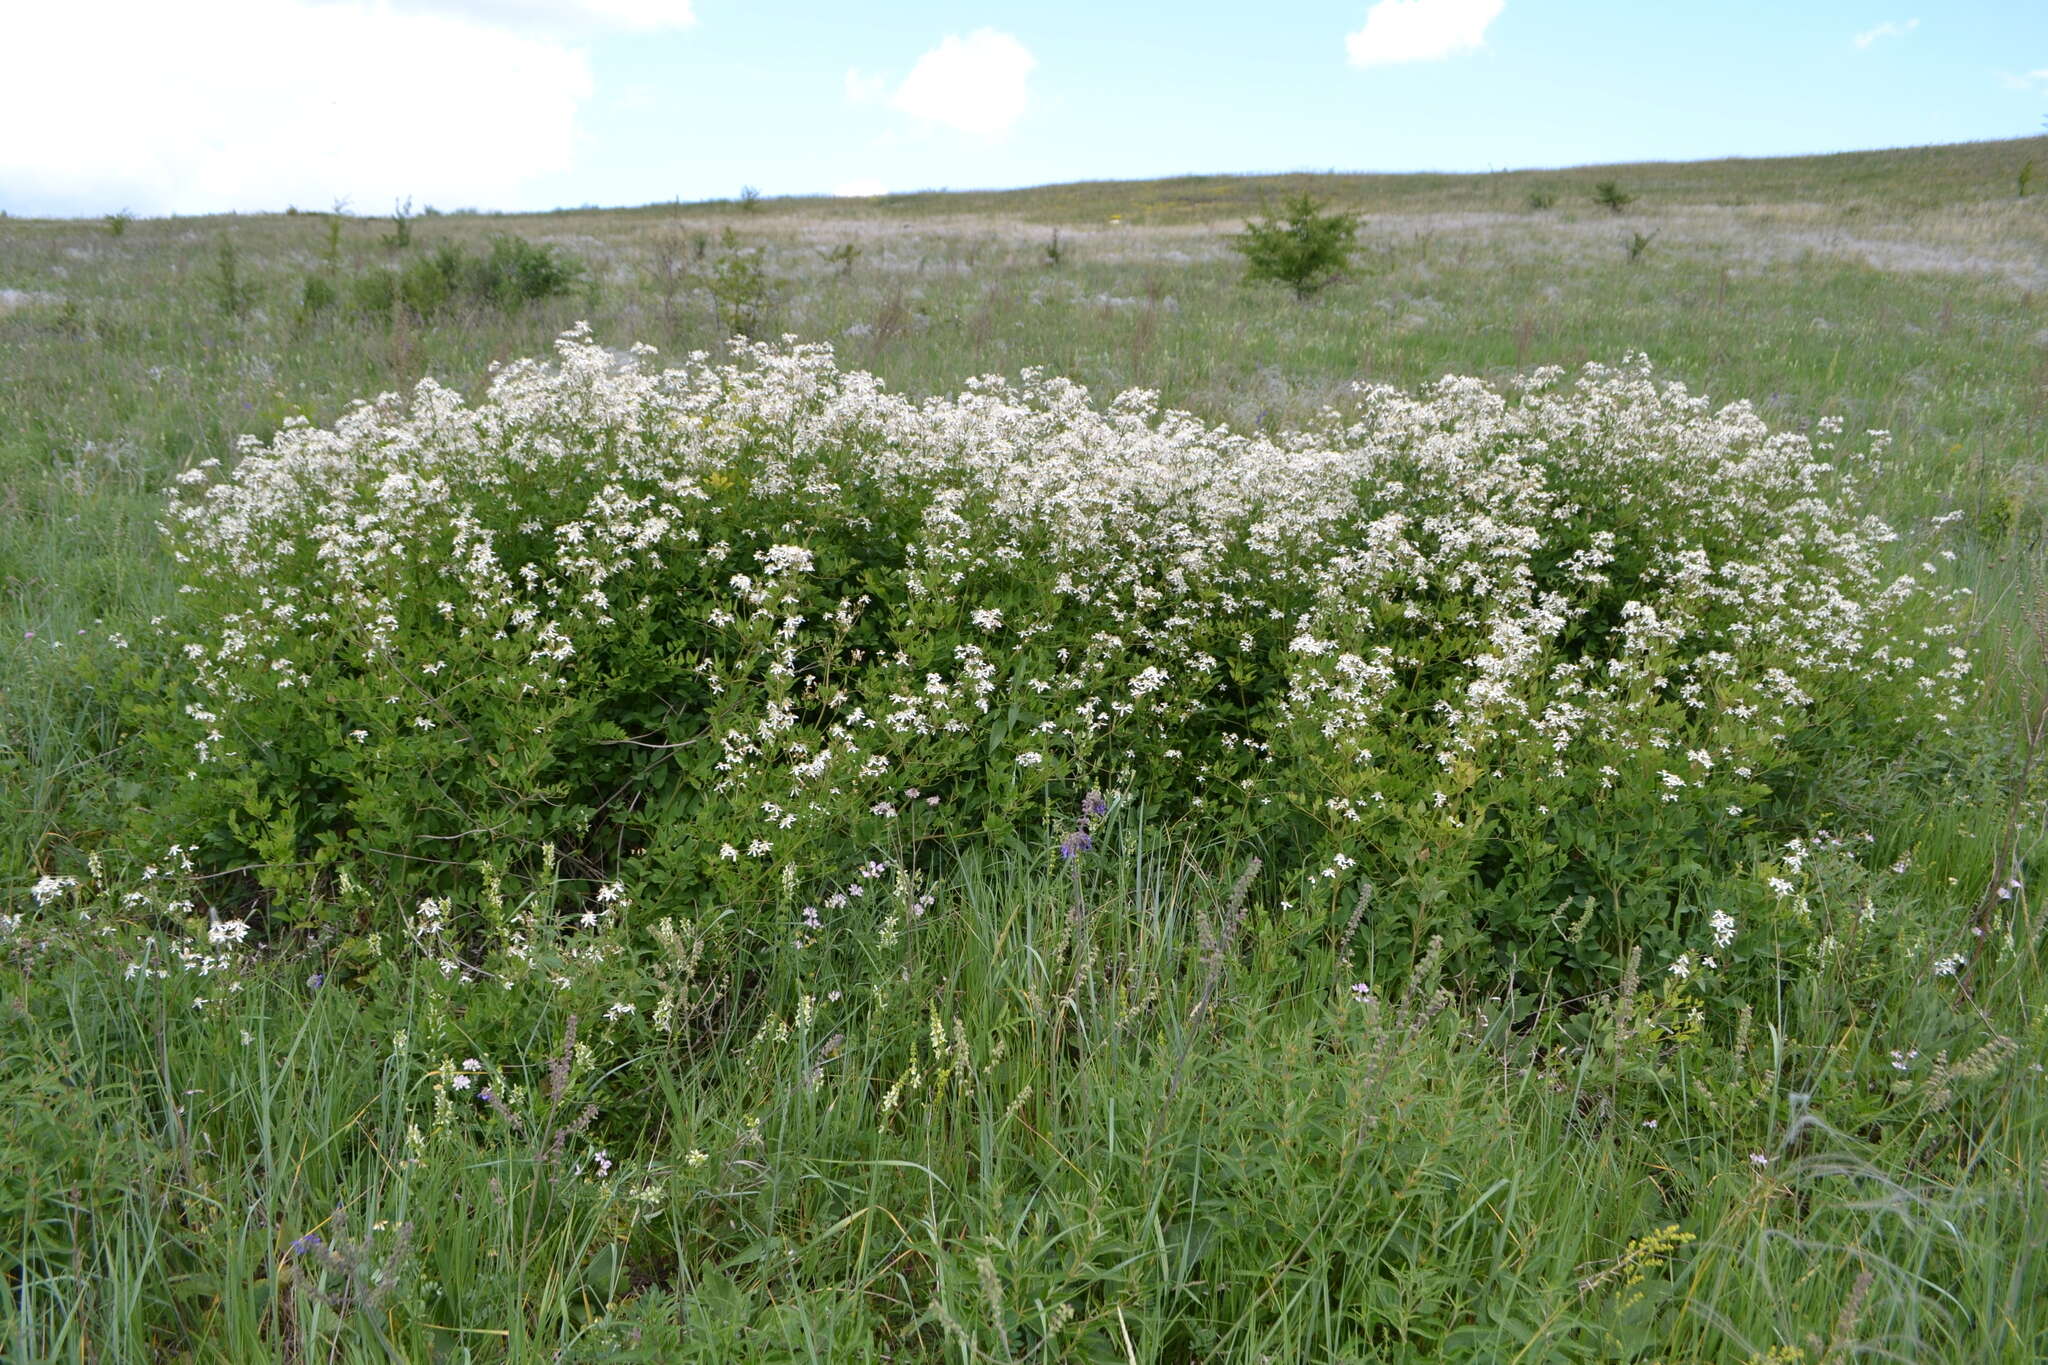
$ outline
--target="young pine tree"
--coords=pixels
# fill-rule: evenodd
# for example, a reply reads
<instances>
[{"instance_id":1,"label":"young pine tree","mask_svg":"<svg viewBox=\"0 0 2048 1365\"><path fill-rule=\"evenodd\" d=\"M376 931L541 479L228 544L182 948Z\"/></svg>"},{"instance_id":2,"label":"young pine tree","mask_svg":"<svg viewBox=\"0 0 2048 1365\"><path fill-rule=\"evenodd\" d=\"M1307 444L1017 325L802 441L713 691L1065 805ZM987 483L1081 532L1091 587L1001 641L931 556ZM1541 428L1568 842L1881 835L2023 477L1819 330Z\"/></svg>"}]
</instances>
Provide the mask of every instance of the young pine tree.
<instances>
[{"instance_id":1,"label":"young pine tree","mask_svg":"<svg viewBox=\"0 0 2048 1365\"><path fill-rule=\"evenodd\" d=\"M1248 222L1243 233L1231 238L1231 246L1247 259L1247 281L1280 283L1292 288L1297 298L1304 301L1344 274L1357 247L1358 214L1325 212L1322 204L1306 193L1288 201L1281 216Z\"/></svg>"}]
</instances>

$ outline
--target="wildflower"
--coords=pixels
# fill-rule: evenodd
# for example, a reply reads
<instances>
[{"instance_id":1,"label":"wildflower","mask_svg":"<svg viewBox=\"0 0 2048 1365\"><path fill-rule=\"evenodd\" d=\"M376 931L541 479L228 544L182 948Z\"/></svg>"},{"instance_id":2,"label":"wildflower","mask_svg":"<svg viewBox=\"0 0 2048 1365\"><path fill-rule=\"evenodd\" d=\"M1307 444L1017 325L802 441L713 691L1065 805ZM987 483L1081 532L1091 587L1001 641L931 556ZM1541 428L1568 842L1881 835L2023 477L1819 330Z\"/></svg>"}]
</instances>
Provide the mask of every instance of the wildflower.
<instances>
[{"instance_id":1,"label":"wildflower","mask_svg":"<svg viewBox=\"0 0 2048 1365\"><path fill-rule=\"evenodd\" d=\"M295 1257L303 1256L320 1251L325 1246L324 1239L316 1232L308 1232L293 1241L288 1248L288 1254Z\"/></svg>"},{"instance_id":2,"label":"wildflower","mask_svg":"<svg viewBox=\"0 0 2048 1365\"><path fill-rule=\"evenodd\" d=\"M77 879L69 876L46 876L40 878L31 889L31 895L38 906L46 906L66 891L75 888L78 884Z\"/></svg>"},{"instance_id":3,"label":"wildflower","mask_svg":"<svg viewBox=\"0 0 2048 1365\"><path fill-rule=\"evenodd\" d=\"M1028 751L1018 755L1015 761L1018 767L1033 768L1039 766L1043 761L1043 754L1033 751Z\"/></svg>"},{"instance_id":4,"label":"wildflower","mask_svg":"<svg viewBox=\"0 0 2048 1365\"><path fill-rule=\"evenodd\" d=\"M1062 859L1069 861L1075 860L1082 854L1093 849L1092 836L1087 832L1078 830L1067 835L1058 848Z\"/></svg>"},{"instance_id":5,"label":"wildflower","mask_svg":"<svg viewBox=\"0 0 2048 1365\"><path fill-rule=\"evenodd\" d=\"M208 936L211 943L219 945L240 943L246 939L249 927L245 921L238 919L229 919L216 922L210 926Z\"/></svg>"},{"instance_id":6,"label":"wildflower","mask_svg":"<svg viewBox=\"0 0 2048 1365\"><path fill-rule=\"evenodd\" d=\"M1749 1160L1752 1165L1759 1168L1768 1166L1772 1160L1769 1156L1760 1152L1754 1152L1749 1155Z\"/></svg>"},{"instance_id":7,"label":"wildflower","mask_svg":"<svg viewBox=\"0 0 2048 1365\"><path fill-rule=\"evenodd\" d=\"M1933 965L1933 974L1938 977L1954 977L1967 962L1967 957L1961 953L1939 958Z\"/></svg>"}]
</instances>

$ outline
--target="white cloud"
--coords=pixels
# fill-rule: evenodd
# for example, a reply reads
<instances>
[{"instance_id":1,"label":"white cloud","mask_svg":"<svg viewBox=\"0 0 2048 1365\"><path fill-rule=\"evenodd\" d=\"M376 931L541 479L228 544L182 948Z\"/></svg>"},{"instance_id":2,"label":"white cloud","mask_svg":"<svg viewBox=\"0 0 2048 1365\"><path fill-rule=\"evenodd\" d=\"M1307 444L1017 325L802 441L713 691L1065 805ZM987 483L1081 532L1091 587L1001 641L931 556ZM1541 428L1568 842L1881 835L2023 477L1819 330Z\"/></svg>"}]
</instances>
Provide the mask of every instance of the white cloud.
<instances>
[{"instance_id":1,"label":"white cloud","mask_svg":"<svg viewBox=\"0 0 2048 1365\"><path fill-rule=\"evenodd\" d=\"M202 4L167 4L160 0L76 0L68 4L23 4L0 8L0 48L12 53L0 103L0 174L14 208L90 212L128 206L146 214L325 205L341 195L370 210L407 195L444 206L506 204L531 178L570 168L577 110L594 89L587 57L561 41L448 12L396 9L378 0L209 0ZM679 6L606 0L614 10L677 12Z\"/></svg>"},{"instance_id":2,"label":"white cloud","mask_svg":"<svg viewBox=\"0 0 2048 1365\"><path fill-rule=\"evenodd\" d=\"M403 11L441 14L472 19L491 26L533 29L550 32L575 32L593 29L621 29L640 33L691 27L695 24L694 0L387 0L387 8Z\"/></svg>"},{"instance_id":3,"label":"white cloud","mask_svg":"<svg viewBox=\"0 0 2048 1365\"><path fill-rule=\"evenodd\" d=\"M1881 39L1905 36L1917 28L1920 22L1917 17L1906 21L1902 24L1890 21L1885 21L1870 29L1856 35L1852 40L1855 47L1859 49L1866 49Z\"/></svg>"},{"instance_id":4,"label":"white cloud","mask_svg":"<svg viewBox=\"0 0 2048 1365\"><path fill-rule=\"evenodd\" d=\"M949 35L920 58L889 100L890 106L917 119L980 136L995 136L1008 131L1023 115L1029 102L1028 77L1038 63L1028 50L1013 36L986 27L963 37ZM854 91L852 72L847 87Z\"/></svg>"},{"instance_id":5,"label":"white cloud","mask_svg":"<svg viewBox=\"0 0 2048 1365\"><path fill-rule=\"evenodd\" d=\"M1379 0L1368 11L1363 28L1346 36L1347 57L1352 66L1365 67L1442 59L1481 48L1487 28L1504 9L1504 0Z\"/></svg>"},{"instance_id":6,"label":"white cloud","mask_svg":"<svg viewBox=\"0 0 2048 1365\"><path fill-rule=\"evenodd\" d=\"M838 197L860 198L881 196L887 192L883 182L874 178L859 178L838 184L834 187L833 194Z\"/></svg>"}]
</instances>

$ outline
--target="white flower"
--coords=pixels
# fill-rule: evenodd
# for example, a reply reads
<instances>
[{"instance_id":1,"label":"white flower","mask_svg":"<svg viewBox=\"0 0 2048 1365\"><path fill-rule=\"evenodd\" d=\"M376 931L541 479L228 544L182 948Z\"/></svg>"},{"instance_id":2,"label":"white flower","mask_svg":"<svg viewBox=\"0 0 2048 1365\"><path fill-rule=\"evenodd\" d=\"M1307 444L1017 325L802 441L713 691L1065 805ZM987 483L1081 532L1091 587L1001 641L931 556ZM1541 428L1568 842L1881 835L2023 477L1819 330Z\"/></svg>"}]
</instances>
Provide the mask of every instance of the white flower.
<instances>
[{"instance_id":1,"label":"white flower","mask_svg":"<svg viewBox=\"0 0 2048 1365\"><path fill-rule=\"evenodd\" d=\"M790 573L808 573L813 569L815 562L813 552L801 546L778 544L758 553L756 558L762 562L767 573L772 576Z\"/></svg>"},{"instance_id":2,"label":"white flower","mask_svg":"<svg viewBox=\"0 0 2048 1365\"><path fill-rule=\"evenodd\" d=\"M1018 766L1026 768L1033 768L1040 765L1043 761L1043 754L1033 751L1028 751L1018 755L1015 761Z\"/></svg>"},{"instance_id":3,"label":"white flower","mask_svg":"<svg viewBox=\"0 0 2048 1365\"><path fill-rule=\"evenodd\" d=\"M239 943L246 939L249 929L247 923L240 919L227 919L213 923L209 929L209 941L217 945Z\"/></svg>"},{"instance_id":4,"label":"white flower","mask_svg":"<svg viewBox=\"0 0 2048 1365\"><path fill-rule=\"evenodd\" d=\"M77 879L69 876L46 876L40 878L31 889L31 895L38 906L46 906L51 902L78 885Z\"/></svg>"}]
</instances>

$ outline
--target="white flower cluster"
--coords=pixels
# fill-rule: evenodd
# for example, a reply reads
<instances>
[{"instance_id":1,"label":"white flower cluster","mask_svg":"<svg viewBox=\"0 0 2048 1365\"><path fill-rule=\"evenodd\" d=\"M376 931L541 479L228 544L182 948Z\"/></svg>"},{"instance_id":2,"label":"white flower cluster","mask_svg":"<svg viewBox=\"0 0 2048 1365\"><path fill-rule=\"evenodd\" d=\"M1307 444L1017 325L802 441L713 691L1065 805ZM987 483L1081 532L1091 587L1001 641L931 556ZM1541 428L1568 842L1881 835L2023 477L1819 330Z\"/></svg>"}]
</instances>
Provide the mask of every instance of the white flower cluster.
<instances>
[{"instance_id":1,"label":"white flower cluster","mask_svg":"<svg viewBox=\"0 0 2048 1365\"><path fill-rule=\"evenodd\" d=\"M1419 756L1438 806L1498 769L1627 768L1660 800L1735 810L1708 789L1760 770L1824 700L1882 685L1942 725L1972 670L1951 590L1889 566L1890 528L1859 509L1855 457L1654 379L1646 362L1537 374L1517 390L1452 377L1417 395L1374 387L1309 431L1258 437L1208 425L1133 391L1100 409L1078 385L1032 372L919 403L888 393L872 375L839 370L828 347L788 343L658 372L595 344L581 328L559 340L557 362L506 365L477 405L432 382L358 407L329 431L299 424L201 476L173 502L166 525L187 571L219 608L185 650L205 704L192 708L195 767L244 751L237 710L294 689L307 706L333 670L387 678L388 705L330 717L334 736L456 743L476 694L573 695L582 659L649 614L687 617L702 639L760 639L753 662L706 648L694 666L718 716L697 718L721 756L718 781L773 809L763 834L831 810L891 809L921 743L971 737L1016 782L1062 761L1107 768L1161 753L1189 791L1254 793L1274 763L1318 765L1317 800L1353 821L1370 818L1383 768ZM867 528L895 546L887 647L844 645L874 604L830 548ZM688 563L716 576L714 598L660 600L644 589L663 566ZM724 856L771 847L730 828Z\"/></svg>"}]
</instances>

